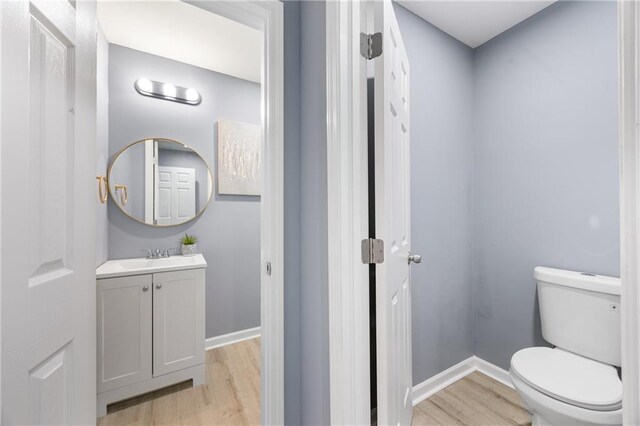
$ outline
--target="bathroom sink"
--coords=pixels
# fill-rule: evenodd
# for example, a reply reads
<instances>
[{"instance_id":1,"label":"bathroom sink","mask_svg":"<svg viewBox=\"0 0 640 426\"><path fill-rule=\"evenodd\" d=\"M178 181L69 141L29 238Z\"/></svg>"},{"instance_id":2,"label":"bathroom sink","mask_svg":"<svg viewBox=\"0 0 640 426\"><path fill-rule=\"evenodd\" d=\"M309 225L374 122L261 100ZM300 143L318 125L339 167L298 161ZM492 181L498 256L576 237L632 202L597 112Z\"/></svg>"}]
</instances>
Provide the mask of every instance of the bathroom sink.
<instances>
[{"instance_id":1,"label":"bathroom sink","mask_svg":"<svg viewBox=\"0 0 640 426\"><path fill-rule=\"evenodd\" d=\"M140 258L109 260L95 270L97 279L133 275L138 275L156 272L184 270L189 269L203 268L208 265L201 253L194 256L173 256L165 258L152 259Z\"/></svg>"}]
</instances>

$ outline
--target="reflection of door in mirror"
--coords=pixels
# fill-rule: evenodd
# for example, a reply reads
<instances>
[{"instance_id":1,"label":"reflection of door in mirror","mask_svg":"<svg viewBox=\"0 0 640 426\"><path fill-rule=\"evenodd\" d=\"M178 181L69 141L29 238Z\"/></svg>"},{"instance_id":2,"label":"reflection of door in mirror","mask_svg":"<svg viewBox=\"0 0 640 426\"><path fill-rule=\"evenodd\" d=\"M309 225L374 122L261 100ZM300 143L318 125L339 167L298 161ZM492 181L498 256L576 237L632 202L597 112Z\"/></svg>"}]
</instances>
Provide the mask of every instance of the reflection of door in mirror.
<instances>
[{"instance_id":1,"label":"reflection of door in mirror","mask_svg":"<svg viewBox=\"0 0 640 426\"><path fill-rule=\"evenodd\" d=\"M196 206L195 169L191 168L172 167L156 165L155 200L155 223L159 225L170 225L182 223L194 217L196 213Z\"/></svg>"},{"instance_id":2,"label":"reflection of door in mirror","mask_svg":"<svg viewBox=\"0 0 640 426\"><path fill-rule=\"evenodd\" d=\"M198 155L183 145L161 140L145 140L145 222L149 224L162 225L173 225L183 223L193 218L199 210L198 193L197 183L199 179L197 171L202 160Z\"/></svg>"},{"instance_id":3,"label":"reflection of door in mirror","mask_svg":"<svg viewBox=\"0 0 640 426\"><path fill-rule=\"evenodd\" d=\"M155 182L157 150L157 142L151 139L144 141L145 153L145 158L144 165L145 169L144 173L145 185L144 194L145 198L144 219L145 223L152 225L155 224L154 212L155 208L155 204L154 200L155 196Z\"/></svg>"}]
</instances>

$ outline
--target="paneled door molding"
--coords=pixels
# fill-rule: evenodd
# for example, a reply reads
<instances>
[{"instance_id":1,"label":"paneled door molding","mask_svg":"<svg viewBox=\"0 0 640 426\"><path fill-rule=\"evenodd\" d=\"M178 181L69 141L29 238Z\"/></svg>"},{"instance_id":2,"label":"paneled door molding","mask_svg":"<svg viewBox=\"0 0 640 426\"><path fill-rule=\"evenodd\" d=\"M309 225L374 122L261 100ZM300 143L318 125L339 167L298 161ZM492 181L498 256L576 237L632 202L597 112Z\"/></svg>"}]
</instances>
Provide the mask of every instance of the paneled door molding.
<instances>
[{"instance_id":1,"label":"paneled door molding","mask_svg":"<svg viewBox=\"0 0 640 426\"><path fill-rule=\"evenodd\" d=\"M638 125L640 114L640 71L638 62L640 58L640 9L636 1L619 1L618 5L619 9L620 110L621 226L621 267L622 289L622 370L623 392L623 424L640 425L640 290L638 286L640 282L640 132Z\"/></svg>"},{"instance_id":2,"label":"paneled door molding","mask_svg":"<svg viewBox=\"0 0 640 426\"><path fill-rule=\"evenodd\" d=\"M284 229L284 188L283 173L284 167L283 152L283 80L284 64L283 37L283 3L278 0L224 1L207 0L184 0L192 5L262 31L261 99L263 150L263 188L261 198L261 338L261 425L284 425Z\"/></svg>"},{"instance_id":3,"label":"paneled door molding","mask_svg":"<svg viewBox=\"0 0 640 426\"><path fill-rule=\"evenodd\" d=\"M93 424L96 418L96 341L95 226L96 58L96 1L30 0L26 1L0 2L0 93L1 144L0 149L1 186L0 191L0 244L9 250L2 251L2 298L1 302L2 342L0 361L2 424Z\"/></svg>"}]
</instances>

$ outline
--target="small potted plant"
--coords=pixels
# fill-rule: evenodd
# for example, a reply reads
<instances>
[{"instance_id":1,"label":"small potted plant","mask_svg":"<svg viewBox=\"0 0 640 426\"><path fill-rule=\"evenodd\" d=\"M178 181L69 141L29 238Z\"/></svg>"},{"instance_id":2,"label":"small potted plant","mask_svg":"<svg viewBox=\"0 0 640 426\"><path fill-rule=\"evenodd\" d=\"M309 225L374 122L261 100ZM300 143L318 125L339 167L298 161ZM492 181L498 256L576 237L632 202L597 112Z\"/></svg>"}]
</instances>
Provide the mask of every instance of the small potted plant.
<instances>
[{"instance_id":1,"label":"small potted plant","mask_svg":"<svg viewBox=\"0 0 640 426\"><path fill-rule=\"evenodd\" d=\"M185 236L181 238L182 247L181 245L182 256L192 256L197 254L197 237L185 233Z\"/></svg>"}]
</instances>

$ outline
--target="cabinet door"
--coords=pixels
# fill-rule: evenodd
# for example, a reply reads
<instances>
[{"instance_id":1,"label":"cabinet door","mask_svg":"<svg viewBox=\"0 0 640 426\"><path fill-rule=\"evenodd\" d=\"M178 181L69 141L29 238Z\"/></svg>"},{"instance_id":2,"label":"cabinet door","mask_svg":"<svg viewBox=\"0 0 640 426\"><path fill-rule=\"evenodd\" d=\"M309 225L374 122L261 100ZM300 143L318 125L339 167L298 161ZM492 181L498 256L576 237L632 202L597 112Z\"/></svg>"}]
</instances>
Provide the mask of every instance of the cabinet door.
<instances>
[{"instance_id":1,"label":"cabinet door","mask_svg":"<svg viewBox=\"0 0 640 426\"><path fill-rule=\"evenodd\" d=\"M97 310L98 336L97 348L98 352L98 393L152 378L152 361L152 275L147 275L98 280Z\"/></svg>"},{"instance_id":2,"label":"cabinet door","mask_svg":"<svg viewBox=\"0 0 640 426\"><path fill-rule=\"evenodd\" d=\"M205 282L203 269L158 273L153 275L153 375L154 377L196 365L204 362L204 326Z\"/></svg>"}]
</instances>

